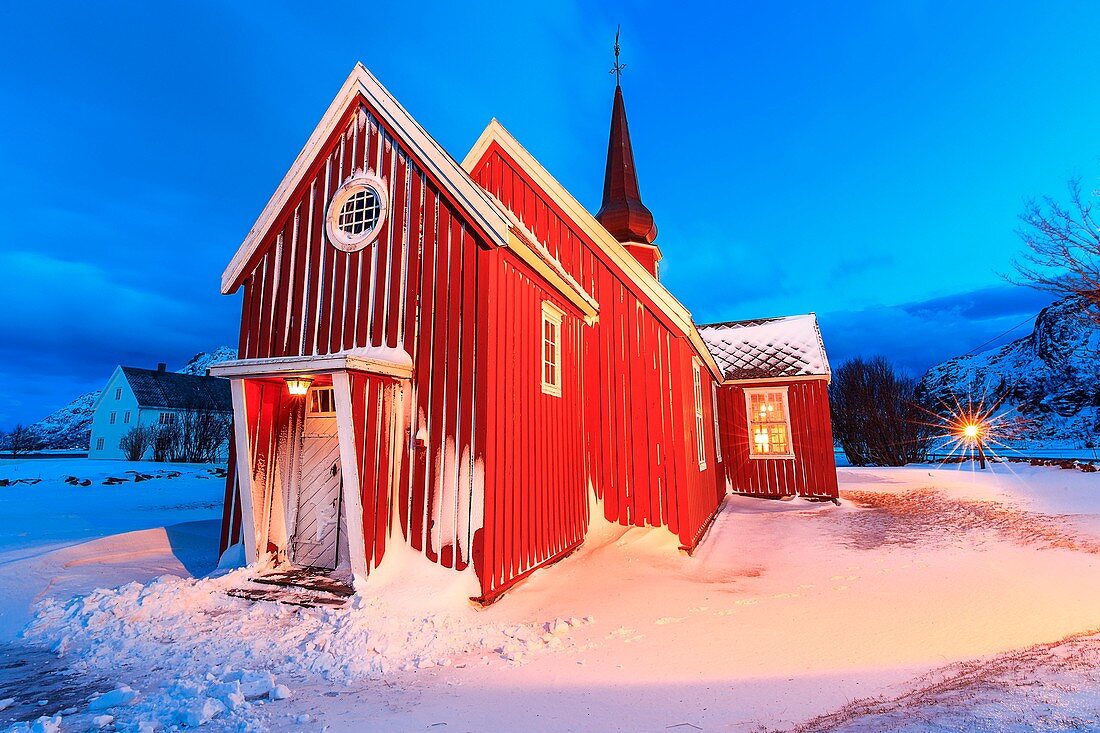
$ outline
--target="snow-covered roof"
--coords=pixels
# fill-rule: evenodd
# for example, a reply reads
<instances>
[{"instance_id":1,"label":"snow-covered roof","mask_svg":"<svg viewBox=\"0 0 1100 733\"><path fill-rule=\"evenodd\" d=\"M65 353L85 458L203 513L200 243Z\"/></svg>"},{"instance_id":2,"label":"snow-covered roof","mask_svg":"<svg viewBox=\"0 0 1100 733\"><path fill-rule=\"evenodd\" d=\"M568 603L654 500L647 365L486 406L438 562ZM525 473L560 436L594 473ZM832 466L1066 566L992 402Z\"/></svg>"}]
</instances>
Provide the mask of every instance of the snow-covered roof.
<instances>
[{"instance_id":1,"label":"snow-covered roof","mask_svg":"<svg viewBox=\"0 0 1100 733\"><path fill-rule=\"evenodd\" d=\"M830 376L830 369L816 317L813 313L804 315L725 322L697 326L703 340L719 365L725 378L734 380L802 376Z\"/></svg>"}]
</instances>

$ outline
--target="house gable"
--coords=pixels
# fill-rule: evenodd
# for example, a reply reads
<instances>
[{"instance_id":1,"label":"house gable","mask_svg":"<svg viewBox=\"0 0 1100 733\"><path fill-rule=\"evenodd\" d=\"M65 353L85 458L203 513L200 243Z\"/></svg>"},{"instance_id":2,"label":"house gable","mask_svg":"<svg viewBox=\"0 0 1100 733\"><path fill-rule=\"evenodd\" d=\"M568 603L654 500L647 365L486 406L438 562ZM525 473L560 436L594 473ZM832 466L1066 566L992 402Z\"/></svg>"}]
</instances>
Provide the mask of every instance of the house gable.
<instances>
[{"instance_id":1,"label":"house gable","mask_svg":"<svg viewBox=\"0 0 1100 733\"><path fill-rule=\"evenodd\" d=\"M467 212L473 225L487 241L503 247L506 243L508 225L501 213L482 189L472 182L455 160L424 130L361 63L358 62L237 251L222 276L222 294L235 292L254 265L259 251L265 246L270 246L269 236L290 213L288 207L309 181L342 131L361 106L366 107L388 134L401 141L403 147L429 179Z\"/></svg>"},{"instance_id":2,"label":"house gable","mask_svg":"<svg viewBox=\"0 0 1100 733\"><path fill-rule=\"evenodd\" d=\"M536 191L544 193L560 219L576 226L576 234L587 239L643 298L653 305L653 312L673 330L685 336L715 378L721 378L718 365L704 343L687 309L550 174L497 120L493 118L462 162L464 169L491 191L494 186L488 166L492 156L499 156L529 179ZM591 290L584 272L583 258L576 252L560 252L549 246L549 251L571 270L574 277ZM523 222L533 232L555 228L550 222ZM559 242L556 247L569 246Z\"/></svg>"}]
</instances>

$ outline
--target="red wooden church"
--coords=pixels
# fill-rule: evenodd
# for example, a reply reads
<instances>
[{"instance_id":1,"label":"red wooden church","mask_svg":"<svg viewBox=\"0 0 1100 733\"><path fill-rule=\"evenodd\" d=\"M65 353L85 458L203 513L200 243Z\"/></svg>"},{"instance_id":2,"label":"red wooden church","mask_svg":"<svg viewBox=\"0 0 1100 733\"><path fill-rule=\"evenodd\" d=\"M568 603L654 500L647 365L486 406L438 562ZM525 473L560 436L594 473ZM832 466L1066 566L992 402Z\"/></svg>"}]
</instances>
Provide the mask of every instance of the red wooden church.
<instances>
[{"instance_id":1,"label":"red wooden church","mask_svg":"<svg viewBox=\"0 0 1100 733\"><path fill-rule=\"evenodd\" d=\"M224 272L222 293L244 292L238 358L210 370L231 380L235 430L222 548L241 542L247 562L267 553L297 567L345 569L361 581L383 561L390 545L403 542L444 567L476 572L483 601L491 600L538 567L559 559L582 543L593 511L624 525L668 528L689 551L699 543L727 492L836 498L837 489L827 397L828 366L814 316L699 326L659 281L654 217L640 200L621 87L615 88L602 208L591 215L496 120L492 121L459 165L361 64L356 66Z\"/></svg>"}]
</instances>

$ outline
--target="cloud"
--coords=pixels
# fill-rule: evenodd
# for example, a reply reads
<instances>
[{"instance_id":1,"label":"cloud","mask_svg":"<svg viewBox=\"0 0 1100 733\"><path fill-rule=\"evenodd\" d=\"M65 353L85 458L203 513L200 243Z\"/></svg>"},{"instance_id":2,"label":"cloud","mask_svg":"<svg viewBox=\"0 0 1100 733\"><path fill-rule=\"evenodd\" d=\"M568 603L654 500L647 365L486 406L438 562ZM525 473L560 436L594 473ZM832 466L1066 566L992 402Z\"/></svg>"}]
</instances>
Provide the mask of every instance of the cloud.
<instances>
[{"instance_id":1,"label":"cloud","mask_svg":"<svg viewBox=\"0 0 1100 733\"><path fill-rule=\"evenodd\" d=\"M177 367L197 351L232 343L239 318L238 298L223 298L211 287L209 297L180 297L165 290L164 279L149 273L142 282L125 282L104 267L85 262L64 260L39 252L13 251L0 253L0 270L5 298L4 337L0 343L0 383L20 386L0 402L0 427L9 427L16 422L32 422L86 391L99 387L118 363L153 366L160 360Z\"/></svg>"},{"instance_id":2,"label":"cloud","mask_svg":"<svg viewBox=\"0 0 1100 733\"><path fill-rule=\"evenodd\" d=\"M849 358L882 355L907 372L919 376L932 366L980 347L984 349L993 348L1026 335L1030 329L1031 321L1038 311L1053 300L1051 295L1005 284L906 304L818 314L823 336L833 368Z\"/></svg>"}]
</instances>

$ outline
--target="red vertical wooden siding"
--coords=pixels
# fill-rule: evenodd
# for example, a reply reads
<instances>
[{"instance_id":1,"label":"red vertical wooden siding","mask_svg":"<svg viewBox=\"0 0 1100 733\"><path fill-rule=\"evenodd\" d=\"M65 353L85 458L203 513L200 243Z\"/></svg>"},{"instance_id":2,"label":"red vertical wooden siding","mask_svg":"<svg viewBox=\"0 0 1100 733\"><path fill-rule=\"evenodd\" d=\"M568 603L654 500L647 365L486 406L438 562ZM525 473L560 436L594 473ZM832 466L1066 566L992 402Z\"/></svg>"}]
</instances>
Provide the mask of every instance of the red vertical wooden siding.
<instances>
[{"instance_id":1,"label":"red vertical wooden siding","mask_svg":"<svg viewBox=\"0 0 1100 733\"><path fill-rule=\"evenodd\" d=\"M481 271L486 280L479 315L488 336L482 341L484 374L478 381L488 396L484 403L484 430L493 449L477 453L484 480L483 528L476 538L474 559L485 598L494 596L531 570L576 548L582 542L588 526L588 504L584 469L583 396L580 380L581 335L588 327L555 290L547 289L511 251L499 250L481 252ZM561 396L542 392L542 303L548 300L566 313L560 326Z\"/></svg>"},{"instance_id":2,"label":"red vertical wooden siding","mask_svg":"<svg viewBox=\"0 0 1100 733\"><path fill-rule=\"evenodd\" d=\"M417 379L412 383L406 429L397 442L395 486L387 496L398 502L400 529L414 547L451 568L468 564L472 535L469 507L474 478L474 354L477 341L477 251L484 245L458 208L362 100L358 98L323 149L254 257L244 283L240 355L244 359L321 354L371 345L403 348L412 358ZM335 189L356 169L373 168L388 184L389 210L375 243L356 253L344 253L329 245L324 231L325 209ZM420 433L426 437L426 450L409 455L409 438ZM355 389L366 389L358 379ZM385 544L375 546L379 556Z\"/></svg>"},{"instance_id":3,"label":"red vertical wooden siding","mask_svg":"<svg viewBox=\"0 0 1100 733\"><path fill-rule=\"evenodd\" d=\"M734 492L770 497L792 496L796 495L829 498L838 497L838 489L826 379L789 382L758 382L724 386L719 389L719 414L723 439L722 448L727 464L727 477ZM753 459L749 457L748 422L744 388L786 385L795 459Z\"/></svg>"},{"instance_id":4,"label":"red vertical wooden siding","mask_svg":"<svg viewBox=\"0 0 1100 733\"><path fill-rule=\"evenodd\" d=\"M384 554L388 535L392 528L393 503L399 495L398 489L402 480L403 463L397 453L404 450L404 431L406 426L403 414L404 385L400 382L379 376L353 372L349 375L352 417L362 511L363 532L368 569L377 566Z\"/></svg>"},{"instance_id":5,"label":"red vertical wooden siding","mask_svg":"<svg viewBox=\"0 0 1100 733\"><path fill-rule=\"evenodd\" d=\"M474 179L507 206L599 303L599 320L591 327L581 327L579 340L582 399L579 420L583 450L580 475L602 501L605 518L625 525L669 527L689 547L695 544L724 495L724 482L715 464L710 374L703 369L707 463L701 470L696 455L694 408L691 369L692 345L664 313L642 293L640 288L494 144L471 173Z\"/></svg>"}]
</instances>

